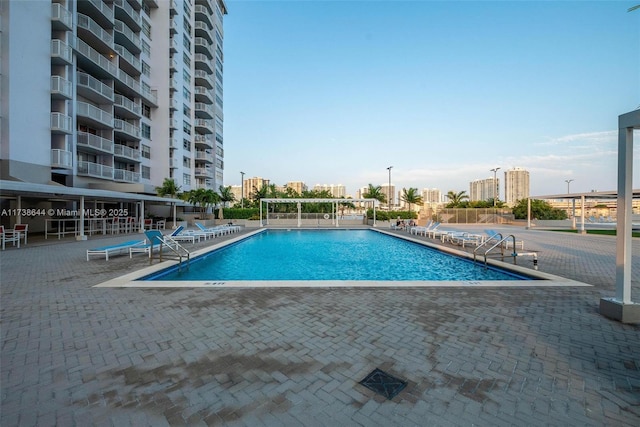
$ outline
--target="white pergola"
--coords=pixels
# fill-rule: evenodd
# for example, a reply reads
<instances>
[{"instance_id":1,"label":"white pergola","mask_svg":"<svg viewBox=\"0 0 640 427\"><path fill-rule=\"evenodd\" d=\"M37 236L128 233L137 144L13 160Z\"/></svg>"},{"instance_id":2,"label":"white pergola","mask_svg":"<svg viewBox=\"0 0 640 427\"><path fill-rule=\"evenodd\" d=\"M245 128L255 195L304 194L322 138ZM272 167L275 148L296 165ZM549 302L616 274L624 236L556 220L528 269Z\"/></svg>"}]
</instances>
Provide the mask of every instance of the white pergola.
<instances>
[{"instance_id":1,"label":"white pergola","mask_svg":"<svg viewBox=\"0 0 640 427\"><path fill-rule=\"evenodd\" d=\"M342 203L372 203L373 207L373 226L376 227L376 206L377 200L372 198L364 199L325 198L262 198L260 201L260 227L264 226L262 218L263 216L263 203L266 203L267 213L269 203L297 203L297 226L301 228L301 203L330 203L332 206L332 215L331 213L332 223L337 227L339 226L338 215L337 216L338 206ZM269 225L269 219L267 215L266 225Z\"/></svg>"}]
</instances>

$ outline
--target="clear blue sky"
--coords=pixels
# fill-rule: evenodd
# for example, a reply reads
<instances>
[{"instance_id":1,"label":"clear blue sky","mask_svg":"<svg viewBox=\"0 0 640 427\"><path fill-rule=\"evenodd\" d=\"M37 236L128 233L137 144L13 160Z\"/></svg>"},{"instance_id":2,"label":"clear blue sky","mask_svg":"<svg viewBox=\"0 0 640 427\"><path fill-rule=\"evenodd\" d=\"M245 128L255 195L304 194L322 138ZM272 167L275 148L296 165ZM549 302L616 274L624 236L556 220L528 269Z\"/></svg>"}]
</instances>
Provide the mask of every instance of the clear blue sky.
<instances>
[{"instance_id":1,"label":"clear blue sky","mask_svg":"<svg viewBox=\"0 0 640 427\"><path fill-rule=\"evenodd\" d=\"M492 177L491 168L500 167L501 197L504 170L519 166L531 171L531 195L566 193L566 179L572 179L571 192L615 189L617 181L617 116L640 107L640 10L626 12L640 1L466 1L228 1L224 27L225 185L240 185L240 170L248 177L260 176L282 186L289 181L304 181L310 188L317 184L344 184L351 195L367 184L381 185L388 182L387 166L392 166L392 183L397 187L435 188L468 192L471 180ZM640 134L636 134L633 187L640 188Z\"/></svg>"}]
</instances>

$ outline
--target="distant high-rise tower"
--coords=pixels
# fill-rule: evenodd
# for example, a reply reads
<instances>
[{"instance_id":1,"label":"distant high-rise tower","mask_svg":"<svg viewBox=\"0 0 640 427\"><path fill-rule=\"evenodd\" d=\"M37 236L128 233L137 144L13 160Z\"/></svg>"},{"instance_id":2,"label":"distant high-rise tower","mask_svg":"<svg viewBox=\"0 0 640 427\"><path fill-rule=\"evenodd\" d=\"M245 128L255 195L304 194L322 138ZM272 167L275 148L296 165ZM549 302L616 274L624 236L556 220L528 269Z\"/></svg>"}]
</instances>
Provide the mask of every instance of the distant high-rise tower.
<instances>
[{"instance_id":1,"label":"distant high-rise tower","mask_svg":"<svg viewBox=\"0 0 640 427\"><path fill-rule=\"evenodd\" d=\"M509 170L505 171L505 203L509 206L513 206L520 200L528 198L530 194L530 176L529 171L518 167L516 167Z\"/></svg>"},{"instance_id":2,"label":"distant high-rise tower","mask_svg":"<svg viewBox=\"0 0 640 427\"><path fill-rule=\"evenodd\" d=\"M327 191L331 193L332 197L339 198L346 196L346 187L341 184L317 184L313 187L315 191Z\"/></svg>"},{"instance_id":3,"label":"distant high-rise tower","mask_svg":"<svg viewBox=\"0 0 640 427\"><path fill-rule=\"evenodd\" d=\"M499 200L500 198L499 193L499 179L494 180L491 176L490 178L474 180L475 181L470 182L469 201L485 201L492 200L495 198Z\"/></svg>"},{"instance_id":4,"label":"distant high-rise tower","mask_svg":"<svg viewBox=\"0 0 640 427\"><path fill-rule=\"evenodd\" d=\"M433 189L426 189L426 188L422 190L422 194L423 202L426 203L438 203L442 202L442 195L440 190L435 188Z\"/></svg>"}]
</instances>

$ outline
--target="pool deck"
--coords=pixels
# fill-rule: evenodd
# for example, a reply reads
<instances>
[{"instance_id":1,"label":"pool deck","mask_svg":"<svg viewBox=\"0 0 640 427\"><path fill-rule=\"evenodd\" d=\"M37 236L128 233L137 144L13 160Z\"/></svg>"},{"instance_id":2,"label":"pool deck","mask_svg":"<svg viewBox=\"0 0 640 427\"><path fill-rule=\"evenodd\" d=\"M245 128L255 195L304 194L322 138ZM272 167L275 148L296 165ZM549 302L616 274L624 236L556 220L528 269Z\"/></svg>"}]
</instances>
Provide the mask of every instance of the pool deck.
<instances>
[{"instance_id":1,"label":"pool deck","mask_svg":"<svg viewBox=\"0 0 640 427\"><path fill-rule=\"evenodd\" d=\"M141 254L86 261L86 249L131 240L131 234L81 241L29 238L29 245L0 252L1 388L0 426L143 425L315 426L584 425L636 426L640 424L640 325L624 325L598 314L599 298L614 296L615 268L615 238L505 227L490 227L524 239L526 251L538 251L540 271L587 283L590 287L457 288L447 287L401 288L100 288L96 285L148 266L148 258ZM358 383L377 367L408 382L406 388L390 401ZM640 239L633 239L632 297L640 301ZM213 242L194 245L201 249ZM468 231L480 228L457 226Z\"/></svg>"}]
</instances>

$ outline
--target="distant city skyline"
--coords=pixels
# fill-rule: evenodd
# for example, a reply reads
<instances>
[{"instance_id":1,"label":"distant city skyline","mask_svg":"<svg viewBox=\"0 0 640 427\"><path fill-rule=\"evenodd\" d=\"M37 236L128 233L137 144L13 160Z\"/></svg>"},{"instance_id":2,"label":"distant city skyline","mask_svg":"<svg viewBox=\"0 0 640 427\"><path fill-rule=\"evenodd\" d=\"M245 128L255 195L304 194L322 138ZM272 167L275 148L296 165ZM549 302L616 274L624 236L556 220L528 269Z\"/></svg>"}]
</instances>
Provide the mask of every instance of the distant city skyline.
<instances>
[{"instance_id":1,"label":"distant city skyline","mask_svg":"<svg viewBox=\"0 0 640 427\"><path fill-rule=\"evenodd\" d=\"M572 179L571 192L616 189L617 180L617 117L640 105L640 66L638 62L640 13L626 11L638 2L328 2L231 2L225 25L225 185L240 184L240 171L281 183L294 179L309 183L342 183L350 195L366 184L383 185L388 182L387 167L392 164L392 184L397 188L437 188L443 191L468 191L470 181L492 177L491 169L521 167L530 171L531 196L566 193L565 180ZM640 167L634 168L633 187L640 188ZM633 163L640 159L640 148L637 143Z\"/></svg>"}]
</instances>

